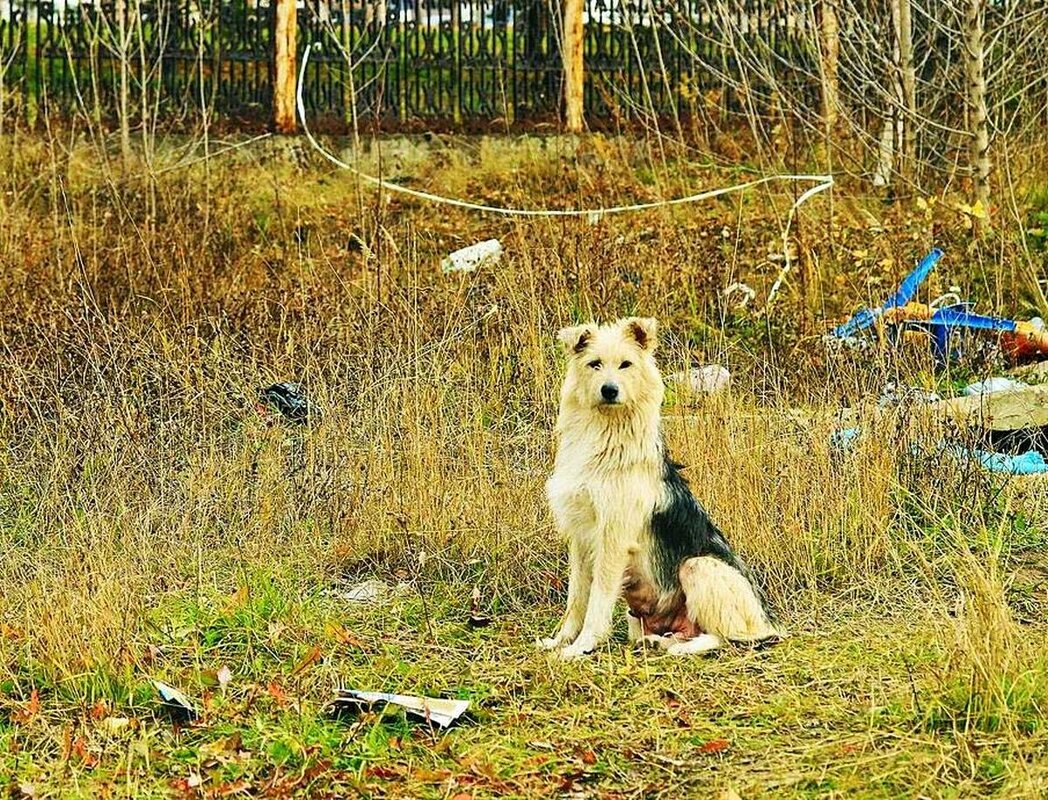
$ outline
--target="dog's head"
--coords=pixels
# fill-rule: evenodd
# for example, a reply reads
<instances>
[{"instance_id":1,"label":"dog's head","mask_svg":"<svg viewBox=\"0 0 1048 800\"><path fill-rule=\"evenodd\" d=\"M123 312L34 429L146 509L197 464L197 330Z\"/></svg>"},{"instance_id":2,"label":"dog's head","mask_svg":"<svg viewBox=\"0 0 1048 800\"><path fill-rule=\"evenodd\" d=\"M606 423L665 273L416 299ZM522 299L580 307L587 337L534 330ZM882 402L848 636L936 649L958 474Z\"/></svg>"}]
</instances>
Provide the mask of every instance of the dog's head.
<instances>
[{"instance_id":1,"label":"dog's head","mask_svg":"<svg viewBox=\"0 0 1048 800\"><path fill-rule=\"evenodd\" d=\"M656 319L631 317L606 325L589 324L563 329L557 334L568 356L568 369L561 398L580 408L589 408L611 413L643 407L647 409L661 406L664 389L662 380L654 358L654 353L658 343Z\"/></svg>"}]
</instances>

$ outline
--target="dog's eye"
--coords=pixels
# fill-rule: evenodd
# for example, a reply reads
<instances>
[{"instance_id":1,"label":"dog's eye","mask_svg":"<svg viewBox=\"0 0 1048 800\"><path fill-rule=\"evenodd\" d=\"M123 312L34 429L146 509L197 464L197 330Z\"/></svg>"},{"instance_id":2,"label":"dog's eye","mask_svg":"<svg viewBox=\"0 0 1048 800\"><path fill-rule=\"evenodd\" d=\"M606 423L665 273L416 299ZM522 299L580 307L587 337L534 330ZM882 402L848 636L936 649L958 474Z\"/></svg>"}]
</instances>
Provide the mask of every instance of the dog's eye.
<instances>
[{"instance_id":1,"label":"dog's eye","mask_svg":"<svg viewBox=\"0 0 1048 800\"><path fill-rule=\"evenodd\" d=\"M620 369L626 369L632 366L632 362L628 361L623 361L620 365Z\"/></svg>"},{"instance_id":2,"label":"dog's eye","mask_svg":"<svg viewBox=\"0 0 1048 800\"><path fill-rule=\"evenodd\" d=\"M599 370L602 365L601 360L597 359L589 362L587 366L595 370Z\"/></svg>"}]
</instances>

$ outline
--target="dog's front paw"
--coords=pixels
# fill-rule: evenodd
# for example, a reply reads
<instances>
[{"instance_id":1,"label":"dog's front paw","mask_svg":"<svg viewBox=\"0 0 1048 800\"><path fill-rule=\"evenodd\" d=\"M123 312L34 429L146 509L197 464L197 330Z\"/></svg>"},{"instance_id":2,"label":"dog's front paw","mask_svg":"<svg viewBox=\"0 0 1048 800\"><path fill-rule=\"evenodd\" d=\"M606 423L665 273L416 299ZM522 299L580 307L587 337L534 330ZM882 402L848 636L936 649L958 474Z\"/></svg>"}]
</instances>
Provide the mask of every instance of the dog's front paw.
<instances>
[{"instance_id":1,"label":"dog's front paw","mask_svg":"<svg viewBox=\"0 0 1048 800\"><path fill-rule=\"evenodd\" d=\"M536 639L536 649L549 651L557 649L562 646L563 642L559 636L554 636L552 637Z\"/></svg>"},{"instance_id":2,"label":"dog's front paw","mask_svg":"<svg viewBox=\"0 0 1048 800\"><path fill-rule=\"evenodd\" d=\"M596 642L576 641L576 642L555 652L556 657L561 660L575 660L586 657L592 654L596 646Z\"/></svg>"}]
</instances>

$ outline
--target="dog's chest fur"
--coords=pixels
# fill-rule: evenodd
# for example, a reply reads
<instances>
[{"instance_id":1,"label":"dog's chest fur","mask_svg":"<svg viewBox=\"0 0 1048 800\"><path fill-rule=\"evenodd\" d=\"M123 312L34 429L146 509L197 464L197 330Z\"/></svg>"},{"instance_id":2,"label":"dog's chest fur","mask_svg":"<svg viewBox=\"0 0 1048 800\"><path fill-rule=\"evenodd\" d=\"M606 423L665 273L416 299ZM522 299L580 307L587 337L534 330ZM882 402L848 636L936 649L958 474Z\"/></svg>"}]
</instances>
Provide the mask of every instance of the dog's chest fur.
<instances>
[{"instance_id":1,"label":"dog's chest fur","mask_svg":"<svg viewBox=\"0 0 1048 800\"><path fill-rule=\"evenodd\" d=\"M571 540L578 557L591 561L600 548L619 548L629 553L629 567L623 583L628 598L656 596L655 605L661 605L662 590L656 587L651 560L653 553L651 520L665 494L663 480L663 458L657 417L646 422L633 416L606 417L594 412L574 414L569 409L558 418L558 447L554 470L547 484L547 495L559 529Z\"/></svg>"},{"instance_id":2,"label":"dog's chest fur","mask_svg":"<svg viewBox=\"0 0 1048 800\"><path fill-rule=\"evenodd\" d=\"M662 476L662 456L657 422L646 424L632 416L607 417L598 413L573 414L562 412L558 422L558 445L554 469L546 488L551 508L561 528L570 537L590 538L598 528L608 535L619 529L625 537L628 528L636 535L649 525L651 516L663 493ZM631 547L639 546L641 542L628 542Z\"/></svg>"}]
</instances>

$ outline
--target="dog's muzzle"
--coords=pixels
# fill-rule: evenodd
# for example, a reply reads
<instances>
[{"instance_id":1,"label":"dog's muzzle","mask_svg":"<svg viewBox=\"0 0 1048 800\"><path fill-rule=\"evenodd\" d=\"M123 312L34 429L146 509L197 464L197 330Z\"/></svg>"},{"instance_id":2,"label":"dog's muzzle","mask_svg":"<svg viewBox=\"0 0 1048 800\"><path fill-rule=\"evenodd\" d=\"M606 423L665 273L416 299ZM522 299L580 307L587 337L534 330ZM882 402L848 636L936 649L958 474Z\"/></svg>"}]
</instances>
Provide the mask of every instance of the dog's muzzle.
<instances>
[{"instance_id":1,"label":"dog's muzzle","mask_svg":"<svg viewBox=\"0 0 1048 800\"><path fill-rule=\"evenodd\" d=\"M618 402L619 392L619 388L616 384L610 383L605 383L601 388L601 397L605 403L613 404Z\"/></svg>"}]
</instances>

